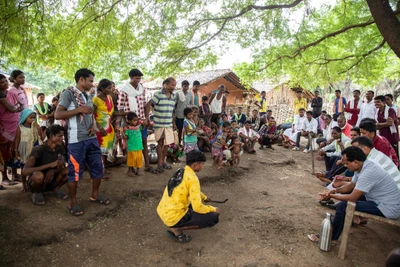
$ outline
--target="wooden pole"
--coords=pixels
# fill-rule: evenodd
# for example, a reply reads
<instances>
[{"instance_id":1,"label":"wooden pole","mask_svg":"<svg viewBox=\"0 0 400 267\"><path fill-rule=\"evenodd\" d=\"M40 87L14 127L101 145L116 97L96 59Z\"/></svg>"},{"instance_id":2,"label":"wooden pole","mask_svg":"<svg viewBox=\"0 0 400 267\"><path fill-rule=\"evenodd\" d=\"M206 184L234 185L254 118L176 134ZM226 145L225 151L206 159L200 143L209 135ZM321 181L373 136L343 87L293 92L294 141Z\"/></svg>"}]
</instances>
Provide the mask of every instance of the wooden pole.
<instances>
[{"instance_id":1,"label":"wooden pole","mask_svg":"<svg viewBox=\"0 0 400 267\"><path fill-rule=\"evenodd\" d=\"M309 135L309 141L311 152L312 169L311 175L315 175L315 160L314 155L313 140L311 132Z\"/></svg>"}]
</instances>

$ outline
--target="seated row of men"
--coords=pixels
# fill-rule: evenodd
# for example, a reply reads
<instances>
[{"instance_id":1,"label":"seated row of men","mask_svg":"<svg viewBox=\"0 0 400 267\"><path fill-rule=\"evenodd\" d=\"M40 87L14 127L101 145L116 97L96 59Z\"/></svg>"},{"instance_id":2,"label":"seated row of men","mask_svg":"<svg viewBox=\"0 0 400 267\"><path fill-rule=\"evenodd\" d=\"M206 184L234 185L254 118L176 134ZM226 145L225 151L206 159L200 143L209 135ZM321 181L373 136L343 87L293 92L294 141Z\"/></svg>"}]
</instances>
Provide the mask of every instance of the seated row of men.
<instances>
[{"instance_id":1,"label":"seated row of men","mask_svg":"<svg viewBox=\"0 0 400 267\"><path fill-rule=\"evenodd\" d=\"M400 173L398 169L398 159L394 150L387 139L376 133L377 129L375 120L371 119L363 119L358 128L351 129L351 140L344 141L344 136L339 127L334 127L332 131L332 136L335 140L330 145L322 147L319 152L325 159L326 171L321 172L316 174L317 178L327 184L327 190L319 195L320 203L336 210L333 222L333 229L332 240L338 240L343 229L344 224L347 201L356 202L356 210L362 212L384 217L391 219L398 219L400 216ZM354 216L353 224L363 224L367 223L367 219L362 217ZM307 235L311 241L317 242L319 238L318 234ZM339 200L341 202L334 203L331 199Z\"/></svg>"}]
</instances>

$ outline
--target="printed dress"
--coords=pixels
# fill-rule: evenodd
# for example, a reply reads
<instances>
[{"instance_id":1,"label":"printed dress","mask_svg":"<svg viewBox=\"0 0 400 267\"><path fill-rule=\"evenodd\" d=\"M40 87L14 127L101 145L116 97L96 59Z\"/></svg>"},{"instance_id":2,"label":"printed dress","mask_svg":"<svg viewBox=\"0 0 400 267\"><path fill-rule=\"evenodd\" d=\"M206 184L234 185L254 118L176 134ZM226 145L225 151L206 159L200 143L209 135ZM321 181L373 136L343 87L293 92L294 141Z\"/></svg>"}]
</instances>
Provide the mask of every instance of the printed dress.
<instances>
[{"instance_id":1,"label":"printed dress","mask_svg":"<svg viewBox=\"0 0 400 267\"><path fill-rule=\"evenodd\" d=\"M184 153L186 154L193 150L198 150L198 148L197 141L198 141L196 133L191 132L184 135ZM195 130L196 128L196 126L192 121L188 120L185 117L184 121L184 125L182 125L186 128L187 127L191 130Z\"/></svg>"},{"instance_id":2,"label":"printed dress","mask_svg":"<svg viewBox=\"0 0 400 267\"><path fill-rule=\"evenodd\" d=\"M97 108L95 115L96 123L101 126L106 131L107 135L104 136L99 132L96 133L99 144L101 148L102 154L104 156L112 155L112 151L114 147L115 140L115 136L114 129L111 123L111 119L114 109L113 101L111 96L107 96L104 102L101 98L97 97L92 98L93 103Z\"/></svg>"}]
</instances>

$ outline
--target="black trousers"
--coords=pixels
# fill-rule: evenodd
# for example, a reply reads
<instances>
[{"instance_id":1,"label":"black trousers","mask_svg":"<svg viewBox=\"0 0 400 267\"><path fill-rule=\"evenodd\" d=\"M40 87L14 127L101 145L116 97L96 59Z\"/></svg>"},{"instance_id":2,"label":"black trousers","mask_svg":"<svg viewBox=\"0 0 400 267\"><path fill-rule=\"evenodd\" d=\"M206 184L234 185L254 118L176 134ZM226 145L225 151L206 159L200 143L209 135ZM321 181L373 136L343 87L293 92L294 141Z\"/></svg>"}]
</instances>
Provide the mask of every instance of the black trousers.
<instances>
[{"instance_id":1,"label":"black trousers","mask_svg":"<svg viewBox=\"0 0 400 267\"><path fill-rule=\"evenodd\" d=\"M179 228L187 226L197 226L201 229L202 228L209 228L215 226L219 221L219 216L217 213L213 212L208 213L204 214L200 214L193 211L193 210L190 206L188 210L188 211L180 221L175 225L171 228Z\"/></svg>"}]
</instances>

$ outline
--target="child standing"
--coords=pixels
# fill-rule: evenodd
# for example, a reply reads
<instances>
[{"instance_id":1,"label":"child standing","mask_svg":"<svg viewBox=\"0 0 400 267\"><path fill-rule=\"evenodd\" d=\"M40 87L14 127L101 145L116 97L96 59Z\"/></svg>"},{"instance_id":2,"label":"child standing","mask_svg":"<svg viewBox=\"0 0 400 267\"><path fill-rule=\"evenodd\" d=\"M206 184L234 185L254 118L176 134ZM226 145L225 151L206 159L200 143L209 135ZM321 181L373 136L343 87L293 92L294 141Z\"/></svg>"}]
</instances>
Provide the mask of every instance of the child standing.
<instances>
[{"instance_id":1,"label":"child standing","mask_svg":"<svg viewBox=\"0 0 400 267\"><path fill-rule=\"evenodd\" d=\"M134 112L129 112L127 116L127 121L128 125L125 130L123 134L125 139L127 139L127 149L128 151L127 156L128 176L139 175L139 170L143 165L143 159L142 152L143 148L142 139L142 126L138 122L138 117Z\"/></svg>"},{"instance_id":2,"label":"child standing","mask_svg":"<svg viewBox=\"0 0 400 267\"><path fill-rule=\"evenodd\" d=\"M240 139L236 137L234 137L232 143L233 144L228 147L231 151L232 159L232 163L234 167L237 167L239 165L240 161L240 153L242 149L243 144L244 143L240 142Z\"/></svg>"},{"instance_id":3,"label":"child standing","mask_svg":"<svg viewBox=\"0 0 400 267\"><path fill-rule=\"evenodd\" d=\"M21 114L14 144L15 155L14 158L15 160L19 159L21 168L22 168L27 161L32 151L33 147L38 146L43 140L40 135L41 131L39 124L36 121L36 114L33 110L29 109L24 109ZM22 183L25 184L26 180L26 176L22 176Z\"/></svg>"},{"instance_id":4,"label":"child standing","mask_svg":"<svg viewBox=\"0 0 400 267\"><path fill-rule=\"evenodd\" d=\"M185 117L183 127L184 127L183 131L184 137L184 153L186 154L193 150L198 150L197 140L197 131L195 122L193 120L193 116L194 114L192 108L185 108L184 111L184 115Z\"/></svg>"}]
</instances>

